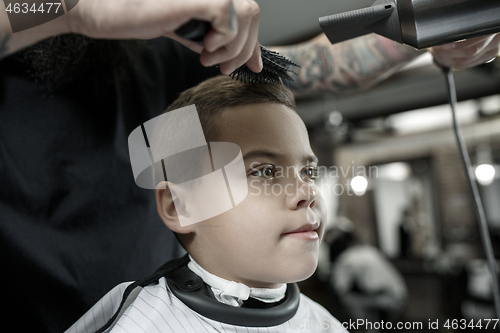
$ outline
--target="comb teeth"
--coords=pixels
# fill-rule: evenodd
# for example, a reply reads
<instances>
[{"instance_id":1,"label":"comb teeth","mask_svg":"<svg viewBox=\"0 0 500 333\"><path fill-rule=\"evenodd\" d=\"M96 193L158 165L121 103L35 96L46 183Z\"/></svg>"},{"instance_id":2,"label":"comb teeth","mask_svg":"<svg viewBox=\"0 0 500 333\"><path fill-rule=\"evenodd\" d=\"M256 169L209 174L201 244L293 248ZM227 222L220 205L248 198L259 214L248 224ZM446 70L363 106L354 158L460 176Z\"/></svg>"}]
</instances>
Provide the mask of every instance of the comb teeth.
<instances>
[{"instance_id":1,"label":"comb teeth","mask_svg":"<svg viewBox=\"0 0 500 333\"><path fill-rule=\"evenodd\" d=\"M292 82L294 81L287 73L291 73L298 75L289 67L293 66L300 67L300 66L274 51L269 50L261 45L260 47L262 56L263 68L260 73L255 73L249 69L247 65L245 64L238 68L233 73L229 74L231 78L246 83L265 83L282 84L284 80Z\"/></svg>"},{"instance_id":2,"label":"comb teeth","mask_svg":"<svg viewBox=\"0 0 500 333\"><path fill-rule=\"evenodd\" d=\"M262 55L270 59L274 62L279 64L283 66L291 66L300 67L299 65L295 63L278 53L278 52L270 50L262 46L261 47L261 51Z\"/></svg>"}]
</instances>

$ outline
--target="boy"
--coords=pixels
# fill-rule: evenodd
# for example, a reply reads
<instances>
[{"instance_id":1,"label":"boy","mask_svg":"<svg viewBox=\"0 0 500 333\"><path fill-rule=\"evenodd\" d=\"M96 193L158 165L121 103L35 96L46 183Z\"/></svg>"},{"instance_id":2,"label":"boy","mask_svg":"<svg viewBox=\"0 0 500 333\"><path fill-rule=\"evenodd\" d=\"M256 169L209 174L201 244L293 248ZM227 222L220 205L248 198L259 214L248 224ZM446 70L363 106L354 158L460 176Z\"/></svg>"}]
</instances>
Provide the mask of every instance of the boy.
<instances>
[{"instance_id":1,"label":"boy","mask_svg":"<svg viewBox=\"0 0 500 333\"><path fill-rule=\"evenodd\" d=\"M295 111L295 105L292 93L282 85L253 85L232 80L224 75L206 81L184 92L169 108L166 112L195 104L207 142L233 142L241 148L248 185L248 193L245 199L228 211L198 223L181 225L180 218L190 213L178 208L183 206L169 182L161 182L155 190L158 213L167 227L174 231L189 255L165 264L152 276L132 284L121 284L111 291L66 332L109 332L346 332L342 325L320 306L299 292L295 282L309 278L317 266L319 244L324 234L325 206L315 184L317 160L311 149L305 125Z\"/></svg>"}]
</instances>

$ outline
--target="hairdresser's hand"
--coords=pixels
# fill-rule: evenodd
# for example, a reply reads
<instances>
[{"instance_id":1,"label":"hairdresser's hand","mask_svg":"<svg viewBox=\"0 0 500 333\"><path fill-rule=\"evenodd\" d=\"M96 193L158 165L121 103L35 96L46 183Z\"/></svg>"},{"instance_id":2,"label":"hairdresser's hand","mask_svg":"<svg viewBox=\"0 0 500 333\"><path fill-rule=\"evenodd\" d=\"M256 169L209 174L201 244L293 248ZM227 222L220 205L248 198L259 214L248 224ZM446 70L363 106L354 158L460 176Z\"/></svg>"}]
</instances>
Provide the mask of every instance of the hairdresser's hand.
<instances>
[{"instance_id":1,"label":"hairdresser's hand","mask_svg":"<svg viewBox=\"0 0 500 333\"><path fill-rule=\"evenodd\" d=\"M258 72L262 69L259 44L257 40L259 17L259 6L252 0L140 0L80 0L77 6L67 14L69 24L71 32L77 33L96 38L127 39L131 38L142 39L150 39L162 36L166 36L177 40L194 51L201 54L200 60L203 65L208 66L219 64L222 73L228 74L238 67L246 63L252 71ZM213 28L207 33L202 46L177 36L174 31L192 19L196 19L210 22Z\"/></svg>"},{"instance_id":2,"label":"hairdresser's hand","mask_svg":"<svg viewBox=\"0 0 500 333\"><path fill-rule=\"evenodd\" d=\"M466 68L475 66L487 62L499 54L500 48L500 34L496 34L487 36L475 38L453 43L435 47L429 49L435 60L441 65L452 68Z\"/></svg>"}]
</instances>

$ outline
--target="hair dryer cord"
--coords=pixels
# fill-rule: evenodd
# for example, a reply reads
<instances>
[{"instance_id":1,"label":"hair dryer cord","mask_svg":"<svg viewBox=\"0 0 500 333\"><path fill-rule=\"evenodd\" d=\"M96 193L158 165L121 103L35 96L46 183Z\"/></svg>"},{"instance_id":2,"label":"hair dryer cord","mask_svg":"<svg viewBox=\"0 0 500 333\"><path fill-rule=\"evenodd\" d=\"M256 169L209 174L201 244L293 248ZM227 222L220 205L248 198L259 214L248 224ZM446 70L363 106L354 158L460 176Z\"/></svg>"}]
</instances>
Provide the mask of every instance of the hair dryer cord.
<instances>
[{"instance_id":1,"label":"hair dryer cord","mask_svg":"<svg viewBox=\"0 0 500 333\"><path fill-rule=\"evenodd\" d=\"M497 271L497 267L494 255L483 205L481 200L470 159L461 130L458 123L456 108L457 98L453 73L451 69L437 64L442 70L446 78L452 115L454 132L459 149L461 158L465 171L466 176L473 196L475 208L482 240L492 280L493 297L495 308L495 312L497 319L500 319L500 294Z\"/></svg>"}]
</instances>

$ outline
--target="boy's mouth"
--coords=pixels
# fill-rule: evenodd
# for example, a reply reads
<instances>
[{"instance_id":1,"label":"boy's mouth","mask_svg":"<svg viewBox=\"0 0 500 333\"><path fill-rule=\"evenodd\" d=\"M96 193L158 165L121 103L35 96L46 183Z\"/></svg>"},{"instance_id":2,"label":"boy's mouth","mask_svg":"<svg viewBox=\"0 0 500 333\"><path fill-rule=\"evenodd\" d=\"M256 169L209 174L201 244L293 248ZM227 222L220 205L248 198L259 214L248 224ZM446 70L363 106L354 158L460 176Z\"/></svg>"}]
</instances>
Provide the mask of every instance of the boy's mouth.
<instances>
[{"instance_id":1,"label":"boy's mouth","mask_svg":"<svg viewBox=\"0 0 500 333\"><path fill-rule=\"evenodd\" d=\"M307 223L298 228L288 232L282 234L282 236L301 238L302 239L315 240L319 239L319 236L317 231L315 231L319 228L320 224L321 223L317 220L316 220L312 223Z\"/></svg>"}]
</instances>

